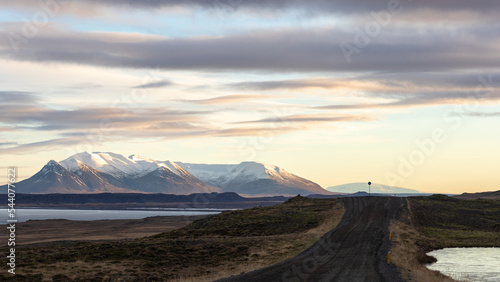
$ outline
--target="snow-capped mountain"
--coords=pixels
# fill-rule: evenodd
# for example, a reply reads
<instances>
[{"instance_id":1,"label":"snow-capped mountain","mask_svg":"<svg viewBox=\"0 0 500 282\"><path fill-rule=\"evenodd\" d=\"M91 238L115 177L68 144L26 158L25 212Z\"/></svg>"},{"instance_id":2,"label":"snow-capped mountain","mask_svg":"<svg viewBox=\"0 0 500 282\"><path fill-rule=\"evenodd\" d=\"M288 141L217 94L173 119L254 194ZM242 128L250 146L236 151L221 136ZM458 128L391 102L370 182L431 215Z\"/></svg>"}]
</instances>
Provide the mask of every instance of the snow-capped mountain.
<instances>
[{"instance_id":1,"label":"snow-capped mountain","mask_svg":"<svg viewBox=\"0 0 500 282\"><path fill-rule=\"evenodd\" d=\"M186 194L199 193L220 192L221 189L208 185L202 181L190 174L180 167L172 163L172 169L162 166L142 176L128 179L127 182L130 187L135 187L145 192L158 193L166 193L165 186L168 182L168 194Z\"/></svg>"},{"instance_id":2,"label":"snow-capped mountain","mask_svg":"<svg viewBox=\"0 0 500 282\"><path fill-rule=\"evenodd\" d=\"M177 164L192 174L210 185L222 188L226 192L235 192L240 194L257 195L255 194L278 195L295 195L300 194L304 195L315 194L332 194L313 182L290 173L276 166L255 162L244 162L234 165L191 164L187 163L177 162Z\"/></svg>"},{"instance_id":3,"label":"snow-capped mountain","mask_svg":"<svg viewBox=\"0 0 500 282\"><path fill-rule=\"evenodd\" d=\"M95 169L84 163L75 159L67 159L64 166L61 164L67 171L74 174L82 180L87 187L87 192L93 193L108 192L121 193L134 192L134 190L130 189L124 182L116 178L111 175L107 174ZM68 169L67 164L71 164L71 169Z\"/></svg>"},{"instance_id":4,"label":"snow-capped mountain","mask_svg":"<svg viewBox=\"0 0 500 282\"><path fill-rule=\"evenodd\" d=\"M39 172L30 178L19 182L16 186L18 193L100 193L104 192L119 193L152 193L183 194L219 192L220 188L210 186L187 172L179 166L169 161L159 162L134 155L129 157L112 153L95 153L83 152L72 156L58 163L52 160Z\"/></svg>"},{"instance_id":5,"label":"snow-capped mountain","mask_svg":"<svg viewBox=\"0 0 500 282\"><path fill-rule=\"evenodd\" d=\"M16 189L18 193L46 193L55 192L63 190L68 191L75 191L84 192L87 187L83 181L76 175L68 171L57 162L51 160L37 173L30 178L16 184Z\"/></svg>"},{"instance_id":6,"label":"snow-capped mountain","mask_svg":"<svg viewBox=\"0 0 500 282\"><path fill-rule=\"evenodd\" d=\"M367 183L350 183L346 184L328 187L327 190L332 192L345 193L349 193L347 194L353 193L360 192L368 192L369 188ZM417 194L422 192L416 190L399 187L384 185L380 184L372 183L370 190L373 193L384 193L395 194L393 193L402 194L400 193Z\"/></svg>"},{"instance_id":7,"label":"snow-capped mountain","mask_svg":"<svg viewBox=\"0 0 500 282\"><path fill-rule=\"evenodd\" d=\"M249 195L286 195L333 194L313 182L290 173L276 166L253 162L246 162L230 165L191 164L187 163L155 160L133 155L128 157L118 154L107 152L82 152L65 159L59 163L51 160L39 172L28 179L22 181L17 184L19 193L88 193L119 192L183 194L219 192L233 192Z\"/></svg>"},{"instance_id":8,"label":"snow-capped mountain","mask_svg":"<svg viewBox=\"0 0 500 282\"><path fill-rule=\"evenodd\" d=\"M117 178L134 178L143 176L159 168L166 168L170 170L174 173L179 174L171 162L160 163L154 160L145 158L135 155L128 157L118 154L107 152L99 152L95 153L83 152L72 156L60 162L64 167L71 171L78 169L78 163L84 163L89 166L102 172L113 176Z\"/></svg>"},{"instance_id":9,"label":"snow-capped mountain","mask_svg":"<svg viewBox=\"0 0 500 282\"><path fill-rule=\"evenodd\" d=\"M132 192L131 190L115 186L112 179L108 179L101 173L89 167L84 164L80 164L80 170L75 173L69 171L56 161L51 160L37 173L31 177L16 184L16 189L18 193L84 193L121 192L121 193Z\"/></svg>"}]
</instances>

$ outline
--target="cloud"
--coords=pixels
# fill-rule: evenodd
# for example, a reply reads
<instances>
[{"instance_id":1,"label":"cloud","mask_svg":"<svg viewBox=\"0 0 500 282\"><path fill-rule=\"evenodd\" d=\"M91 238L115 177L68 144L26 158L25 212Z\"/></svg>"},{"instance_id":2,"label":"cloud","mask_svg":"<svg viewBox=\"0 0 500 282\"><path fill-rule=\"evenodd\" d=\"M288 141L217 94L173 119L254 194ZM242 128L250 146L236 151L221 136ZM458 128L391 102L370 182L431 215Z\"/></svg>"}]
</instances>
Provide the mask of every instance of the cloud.
<instances>
[{"instance_id":1,"label":"cloud","mask_svg":"<svg viewBox=\"0 0 500 282\"><path fill-rule=\"evenodd\" d=\"M226 9L235 12L242 10L266 11L281 12L285 13L291 10L312 13L332 13L336 14L355 13L364 13L374 10L379 10L387 8L389 1L358 0L344 1L316 0L244 0L230 1L222 0L218 2L202 0L145 0L141 1L131 0L81 0L75 3L62 1L62 6L80 4L90 10L94 10L100 7L115 7L129 9L160 9L182 7L193 9L194 8L209 9L213 10L222 9ZM406 10L433 10L445 12L450 11L460 11L467 10L485 13L500 9L500 4L494 0L482 0L480 3L464 0L410 1L401 0L399 3L404 6ZM40 3L36 0L18 0L14 1L2 0L0 2L2 6L7 7L28 8L39 7Z\"/></svg>"},{"instance_id":2,"label":"cloud","mask_svg":"<svg viewBox=\"0 0 500 282\"><path fill-rule=\"evenodd\" d=\"M22 154L34 152L78 148L82 148L86 146L96 146L111 142L125 142L130 140L147 139L163 140L220 137L240 137L271 133L277 135L307 129L303 126L306 122L308 117L313 122L313 116L290 116L284 117L293 122L302 124L298 126L284 123L275 125L262 125L266 120L255 122L263 126L252 126L250 122L237 124L230 121L223 121L215 123L210 121L211 115L220 113L215 110L207 111L181 110L161 106L153 107L128 108L110 107L97 107L66 109L53 109L40 103L25 104L26 101L38 101L37 96L31 93L21 93L9 91L3 91L0 96L3 102L10 101L6 104L0 104L0 111L5 114L2 122L9 124L8 131L42 132L49 139L35 142L15 143L10 141L0 142L0 154ZM236 97L230 95L199 101L198 103L214 104L249 100L251 95L243 95ZM341 117L334 118L318 117L314 121L342 121Z\"/></svg>"},{"instance_id":3,"label":"cloud","mask_svg":"<svg viewBox=\"0 0 500 282\"><path fill-rule=\"evenodd\" d=\"M124 68L149 68L153 66L168 70L220 71L237 71L324 72L338 73L355 72L411 72L476 69L496 69L500 63L500 55L497 51L500 39L492 36L492 31L487 27L460 31L460 37L445 30L434 30L430 28L422 30L409 27L393 30L386 36L378 38L348 62L339 46L341 42L351 42L356 34L344 30L323 28L312 30L295 29L259 30L221 36L214 36L179 38L155 37L151 38L130 34L123 40L123 34L111 33L65 33L35 36L16 56L17 60L36 62L53 62ZM8 52L12 49L9 43L0 43L0 54ZM0 32L2 38L8 35L4 32Z\"/></svg>"},{"instance_id":4,"label":"cloud","mask_svg":"<svg viewBox=\"0 0 500 282\"><path fill-rule=\"evenodd\" d=\"M0 91L0 104L9 104L22 103L20 104L27 103L31 104L38 101L38 97L31 92L19 91Z\"/></svg>"},{"instance_id":5,"label":"cloud","mask_svg":"<svg viewBox=\"0 0 500 282\"><path fill-rule=\"evenodd\" d=\"M80 83L74 84L67 86L68 89L85 90L91 90L95 89L102 88L102 85L90 82L86 82L88 83Z\"/></svg>"},{"instance_id":6,"label":"cloud","mask_svg":"<svg viewBox=\"0 0 500 282\"><path fill-rule=\"evenodd\" d=\"M0 142L0 147L5 147L14 146L18 144L17 142Z\"/></svg>"},{"instance_id":7,"label":"cloud","mask_svg":"<svg viewBox=\"0 0 500 282\"><path fill-rule=\"evenodd\" d=\"M53 139L42 141L23 144L14 147L6 148L0 148L0 154L21 154L35 152L40 152L41 149L48 151L59 150L63 147L70 146L74 146L78 144L81 144L86 140L77 138L56 138L58 139Z\"/></svg>"},{"instance_id":8,"label":"cloud","mask_svg":"<svg viewBox=\"0 0 500 282\"><path fill-rule=\"evenodd\" d=\"M318 88L324 88L329 89L337 87L341 85L345 85L345 82L340 81L335 79L321 78L312 78L310 79L295 79L281 80L259 81L250 81L227 84L226 83L225 87L246 90L267 90L290 89Z\"/></svg>"},{"instance_id":9,"label":"cloud","mask_svg":"<svg viewBox=\"0 0 500 282\"><path fill-rule=\"evenodd\" d=\"M322 122L339 122L362 121L370 121L374 119L369 116L365 115L334 115L326 113L322 113L318 114L307 114L291 115L280 117L267 118L258 120L239 122L237 124L265 123L309 123L307 124Z\"/></svg>"},{"instance_id":10,"label":"cloud","mask_svg":"<svg viewBox=\"0 0 500 282\"><path fill-rule=\"evenodd\" d=\"M304 96L306 88L320 88L326 90L329 96L340 95L344 96L348 93L352 93L353 97L390 100L387 102L327 105L315 107L317 109L328 109L351 110L375 108L398 108L431 106L444 104L475 103L484 103L500 101L500 81L498 73L483 75L475 73L445 73L433 72L413 73L391 73L335 78L318 77L312 78L263 81L252 81L227 84L223 87L255 91L292 90L300 91ZM333 91L342 87L344 91Z\"/></svg>"},{"instance_id":11,"label":"cloud","mask_svg":"<svg viewBox=\"0 0 500 282\"><path fill-rule=\"evenodd\" d=\"M210 136L219 137L234 137L257 136L265 136L272 135L272 136L285 134L291 132L296 131L301 129L294 127L275 127L267 126L269 127L262 126L264 127L247 127L235 128L223 129L211 132L210 131Z\"/></svg>"},{"instance_id":12,"label":"cloud","mask_svg":"<svg viewBox=\"0 0 500 282\"><path fill-rule=\"evenodd\" d=\"M173 83L167 80L159 80L161 81L157 81L143 84L132 87L133 88L141 89L154 88L160 88L168 86L173 85Z\"/></svg>"},{"instance_id":13,"label":"cloud","mask_svg":"<svg viewBox=\"0 0 500 282\"><path fill-rule=\"evenodd\" d=\"M0 109L5 115L4 122L12 125L12 130L18 131L39 132L50 133L54 138L41 141L24 143L4 142L0 145L0 154L16 154L40 151L61 150L61 148L75 148L79 146L92 146L112 142L121 142L145 138L161 140L218 137L233 137L256 136L263 134L271 134L276 135L308 129L316 123L331 122L366 121L371 120L368 116L354 115L345 116L326 114L289 115L278 118L264 118L259 120L236 123L229 121L214 123L207 120L218 111L205 111L183 110L161 107L163 106L133 109L117 108L78 108L70 110L52 109L42 104L23 105L25 99L36 100L36 96L26 93L19 95L17 100L9 93L3 93L2 99L11 101L8 105L0 104ZM240 95L243 97L225 96L208 99L200 103L223 103L249 100L251 95Z\"/></svg>"},{"instance_id":14,"label":"cloud","mask_svg":"<svg viewBox=\"0 0 500 282\"><path fill-rule=\"evenodd\" d=\"M193 100L183 100L181 101L186 102L198 104L205 104L210 105L225 104L242 102L247 101L259 101L264 99L268 99L272 98L271 96L257 95L224 95L226 96L221 96L207 99Z\"/></svg>"},{"instance_id":15,"label":"cloud","mask_svg":"<svg viewBox=\"0 0 500 282\"><path fill-rule=\"evenodd\" d=\"M343 105L344 104L334 105L326 105L314 107L315 109L332 110L348 110L363 109L386 108L404 108L443 105L446 104L474 104L479 103L500 102L500 92L488 92L486 89L478 92L467 91L457 92L425 92L417 94L405 95L401 94L393 96L400 98L394 101L383 103L366 103Z\"/></svg>"},{"instance_id":16,"label":"cloud","mask_svg":"<svg viewBox=\"0 0 500 282\"><path fill-rule=\"evenodd\" d=\"M5 117L3 121L13 124L29 124L29 126L18 126L16 128L42 131L65 130L86 130L95 129L101 127L126 128L131 129L137 127L148 126L154 123L162 122L166 120L186 123L201 120L203 115L210 112L194 111L183 111L171 109L159 108L145 108L135 109L113 108L84 108L72 110L56 110L43 107L31 107L27 110L22 106L11 108L0 105L0 110L8 113Z\"/></svg>"},{"instance_id":17,"label":"cloud","mask_svg":"<svg viewBox=\"0 0 500 282\"><path fill-rule=\"evenodd\" d=\"M375 73L368 75L358 75L347 77L316 77L295 79L252 81L237 82L223 85L224 88L244 90L266 91L269 90L301 90L309 88L318 88L330 90L340 88L348 88L352 90L360 90L378 93L411 93L428 89L458 89L462 91L466 89L474 90L479 89L500 89L500 74L497 72L493 73L489 70L487 75L479 74L475 71L470 73L456 72L432 72L409 72L383 73L379 74Z\"/></svg>"}]
</instances>

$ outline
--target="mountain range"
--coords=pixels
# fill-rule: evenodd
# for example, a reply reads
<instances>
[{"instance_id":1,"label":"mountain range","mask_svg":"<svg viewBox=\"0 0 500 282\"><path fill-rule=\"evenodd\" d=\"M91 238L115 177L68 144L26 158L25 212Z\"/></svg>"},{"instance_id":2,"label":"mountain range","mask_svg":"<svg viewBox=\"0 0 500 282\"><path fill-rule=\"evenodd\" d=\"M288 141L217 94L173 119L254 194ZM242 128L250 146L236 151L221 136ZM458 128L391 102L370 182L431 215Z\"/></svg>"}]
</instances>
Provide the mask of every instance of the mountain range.
<instances>
[{"instance_id":1,"label":"mountain range","mask_svg":"<svg viewBox=\"0 0 500 282\"><path fill-rule=\"evenodd\" d=\"M304 195L315 194L334 194L322 188L318 184L290 173L279 167L255 162L244 162L239 164L229 165L195 164L166 161L159 161L134 155L128 157L118 154L107 152L81 152L59 162L51 160L35 175L16 184L17 193L35 193L39 194L48 193L71 193L75 194L90 193L148 193L183 194L221 192L235 192L242 195L281 195L290 196L300 194ZM2 186L0 191L6 191L6 186Z\"/></svg>"}]
</instances>

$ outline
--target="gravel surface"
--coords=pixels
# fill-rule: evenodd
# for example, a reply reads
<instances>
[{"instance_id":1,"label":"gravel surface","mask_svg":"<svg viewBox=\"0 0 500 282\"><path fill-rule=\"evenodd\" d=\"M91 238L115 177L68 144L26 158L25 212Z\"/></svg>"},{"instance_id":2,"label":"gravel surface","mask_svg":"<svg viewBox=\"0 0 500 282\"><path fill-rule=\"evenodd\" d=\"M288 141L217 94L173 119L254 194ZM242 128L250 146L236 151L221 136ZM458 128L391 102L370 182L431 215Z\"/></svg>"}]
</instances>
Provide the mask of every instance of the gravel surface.
<instances>
[{"instance_id":1,"label":"gravel surface","mask_svg":"<svg viewBox=\"0 0 500 282\"><path fill-rule=\"evenodd\" d=\"M280 281L285 282L324 281L403 281L397 269L393 264L387 264L387 256L390 246L388 225L391 219L395 217L406 205L405 198L387 197L368 197L351 197L338 199L344 203L346 210L344 217L338 226L323 236L319 241L296 257L274 265L247 273L219 280L221 282L237 281L250 282L259 281L263 282Z\"/></svg>"}]
</instances>

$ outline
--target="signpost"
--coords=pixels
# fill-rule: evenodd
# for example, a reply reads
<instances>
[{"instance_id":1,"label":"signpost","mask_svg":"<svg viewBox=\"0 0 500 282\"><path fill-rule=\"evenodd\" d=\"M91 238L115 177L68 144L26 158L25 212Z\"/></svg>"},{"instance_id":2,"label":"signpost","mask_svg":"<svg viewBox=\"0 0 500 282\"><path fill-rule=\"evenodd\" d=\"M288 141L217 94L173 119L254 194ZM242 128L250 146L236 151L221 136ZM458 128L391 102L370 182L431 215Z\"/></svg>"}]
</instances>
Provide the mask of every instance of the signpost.
<instances>
[{"instance_id":1,"label":"signpost","mask_svg":"<svg viewBox=\"0 0 500 282\"><path fill-rule=\"evenodd\" d=\"M368 181L369 189L369 196L371 192L371 184L373 183L369 182Z\"/></svg>"}]
</instances>

